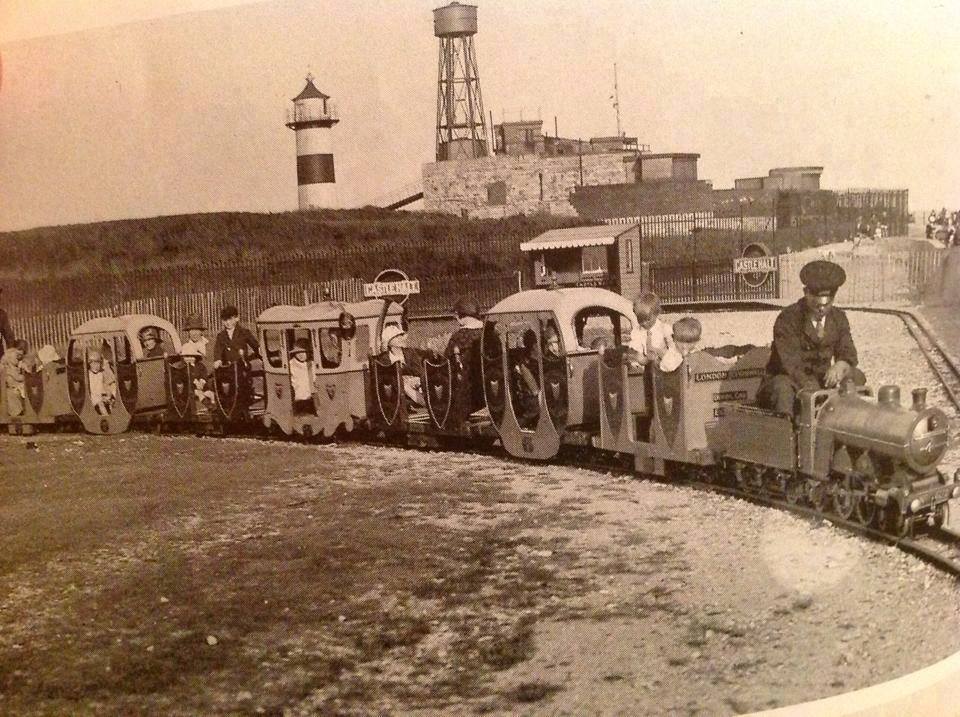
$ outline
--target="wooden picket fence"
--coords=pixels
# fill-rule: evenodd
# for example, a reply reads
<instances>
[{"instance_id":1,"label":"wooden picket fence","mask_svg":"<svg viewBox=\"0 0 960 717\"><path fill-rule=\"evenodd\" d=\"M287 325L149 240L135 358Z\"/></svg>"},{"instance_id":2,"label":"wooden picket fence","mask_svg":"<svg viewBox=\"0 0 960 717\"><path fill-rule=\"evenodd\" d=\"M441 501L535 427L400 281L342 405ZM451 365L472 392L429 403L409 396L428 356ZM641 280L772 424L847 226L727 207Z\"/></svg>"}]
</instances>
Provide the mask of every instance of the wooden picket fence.
<instances>
[{"instance_id":1,"label":"wooden picket fence","mask_svg":"<svg viewBox=\"0 0 960 717\"><path fill-rule=\"evenodd\" d=\"M303 305L327 300L349 302L362 300L363 281L351 278L324 282L268 285L249 288L231 288L128 300L109 306L62 312L25 314L11 311L11 321L15 335L24 338L33 346L48 343L58 347L65 344L72 329L92 318L130 314L152 314L168 320L177 328L182 328L190 314L198 314L209 329L216 331L220 327L219 312L223 306L231 304L238 307L242 322L252 323L260 312L273 305Z\"/></svg>"},{"instance_id":2,"label":"wooden picket fence","mask_svg":"<svg viewBox=\"0 0 960 717\"><path fill-rule=\"evenodd\" d=\"M844 303L919 302L940 292L942 265L945 254L944 250L932 247L928 249L895 251L887 253L858 253L823 256L842 266L847 273L847 281L837 294L837 302ZM779 255L779 290L781 298L799 297L804 292L798 276L801 267L813 258L808 253Z\"/></svg>"}]
</instances>

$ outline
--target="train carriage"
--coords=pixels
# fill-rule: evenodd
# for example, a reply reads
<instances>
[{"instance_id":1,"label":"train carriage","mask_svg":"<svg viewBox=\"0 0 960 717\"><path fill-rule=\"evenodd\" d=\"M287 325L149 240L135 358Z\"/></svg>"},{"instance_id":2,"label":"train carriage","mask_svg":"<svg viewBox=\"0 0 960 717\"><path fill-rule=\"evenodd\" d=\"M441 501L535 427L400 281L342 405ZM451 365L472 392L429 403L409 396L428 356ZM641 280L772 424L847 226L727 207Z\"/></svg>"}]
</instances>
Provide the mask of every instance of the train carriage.
<instances>
[{"instance_id":1,"label":"train carriage","mask_svg":"<svg viewBox=\"0 0 960 717\"><path fill-rule=\"evenodd\" d=\"M627 345L634 330L631 301L603 289L567 288L524 291L506 298L491 309L486 318L482 344L484 392L489 410L506 450L516 456L544 460L556 455L562 444L590 446L600 432L599 356L603 348Z\"/></svg>"},{"instance_id":2,"label":"train carriage","mask_svg":"<svg viewBox=\"0 0 960 717\"><path fill-rule=\"evenodd\" d=\"M8 389L5 381L0 380L0 425L7 425L11 434L18 433L31 434L37 426L50 425L66 426L75 423L77 419L67 397L67 372L64 358L58 358L52 361L48 361L40 367L29 367L24 372L24 387L26 395L18 400L8 401Z\"/></svg>"},{"instance_id":3,"label":"train carriage","mask_svg":"<svg viewBox=\"0 0 960 717\"><path fill-rule=\"evenodd\" d=\"M179 362L181 345L177 330L164 319L151 315L124 315L117 317L105 317L89 320L74 329L68 342L66 359L67 393L72 408L87 431L99 434L112 434L126 431L134 420L160 422L169 409L171 400L167 366L169 362ZM151 334L157 338L158 348L153 351L145 350L142 338ZM96 365L98 358L104 378L91 378L91 364ZM98 383L97 396L92 395L93 381Z\"/></svg>"},{"instance_id":4,"label":"train carriage","mask_svg":"<svg viewBox=\"0 0 960 717\"><path fill-rule=\"evenodd\" d=\"M374 299L356 303L325 302L303 306L274 306L261 313L257 321L265 374L266 406L263 420L268 427L274 425L287 434L310 436L331 436L340 428L350 431L368 416L366 377L369 357L375 355L379 348L377 344L383 324L386 320L399 322L402 311L398 305L388 306L383 300ZM307 359L312 387L312 405L295 404L289 353L298 345L307 348ZM399 405L392 405L391 409L399 412Z\"/></svg>"}]
</instances>

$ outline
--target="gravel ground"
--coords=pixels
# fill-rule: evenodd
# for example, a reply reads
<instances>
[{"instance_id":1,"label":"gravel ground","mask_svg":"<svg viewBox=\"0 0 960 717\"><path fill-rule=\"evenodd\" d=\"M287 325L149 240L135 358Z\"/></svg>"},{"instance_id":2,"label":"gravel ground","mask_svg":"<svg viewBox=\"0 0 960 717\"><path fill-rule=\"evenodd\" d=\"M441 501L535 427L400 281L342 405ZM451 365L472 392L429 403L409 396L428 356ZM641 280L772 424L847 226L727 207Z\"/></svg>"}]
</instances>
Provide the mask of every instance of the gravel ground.
<instances>
[{"instance_id":1,"label":"gravel ground","mask_svg":"<svg viewBox=\"0 0 960 717\"><path fill-rule=\"evenodd\" d=\"M432 453L357 445L310 446L239 439L218 440L137 435L113 438L42 435L28 451L23 440L0 437L0 517L6 528L0 535L0 712L23 714L529 714L731 714L805 701L874 684L924 667L960 649L960 592L956 582L909 556L797 518L729 498L629 477L466 454ZM851 313L854 335L869 382L934 387L934 379L896 318ZM768 342L775 312L703 315L704 344ZM947 463L958 463L955 445Z\"/></svg>"}]
</instances>

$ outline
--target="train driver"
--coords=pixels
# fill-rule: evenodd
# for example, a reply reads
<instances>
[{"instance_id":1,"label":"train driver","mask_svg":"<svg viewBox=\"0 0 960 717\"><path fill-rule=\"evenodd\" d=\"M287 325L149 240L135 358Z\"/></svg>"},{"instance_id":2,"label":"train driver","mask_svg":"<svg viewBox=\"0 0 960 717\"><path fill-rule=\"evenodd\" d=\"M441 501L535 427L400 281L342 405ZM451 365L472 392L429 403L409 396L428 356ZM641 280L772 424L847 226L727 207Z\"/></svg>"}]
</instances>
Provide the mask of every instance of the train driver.
<instances>
[{"instance_id":1,"label":"train driver","mask_svg":"<svg viewBox=\"0 0 960 717\"><path fill-rule=\"evenodd\" d=\"M796 393L802 389L816 389L834 387L846 380L851 380L857 385L865 385L865 375L857 367L858 359L848 320L844 312L833 305L836 292L846 279L845 271L835 263L823 260L816 260L805 265L799 273L804 289L804 297L781 311L774 324L771 355L766 368L766 376L757 393L757 405L793 416Z\"/></svg>"}]
</instances>

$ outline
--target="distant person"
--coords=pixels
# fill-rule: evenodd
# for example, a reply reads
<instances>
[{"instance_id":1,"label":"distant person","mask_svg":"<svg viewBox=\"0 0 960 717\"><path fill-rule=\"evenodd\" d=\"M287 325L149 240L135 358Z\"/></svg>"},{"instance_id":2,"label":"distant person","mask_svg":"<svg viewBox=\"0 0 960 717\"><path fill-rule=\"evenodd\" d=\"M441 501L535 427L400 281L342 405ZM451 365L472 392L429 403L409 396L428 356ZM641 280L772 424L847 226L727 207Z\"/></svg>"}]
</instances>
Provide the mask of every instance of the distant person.
<instances>
[{"instance_id":1,"label":"distant person","mask_svg":"<svg viewBox=\"0 0 960 717\"><path fill-rule=\"evenodd\" d=\"M800 270L800 278L804 288L804 297L781 311L774 324L772 350L766 369L766 376L757 393L757 405L788 415L794 415L796 394L803 389L815 389L835 387L848 378L858 385L865 385L865 375L857 368L858 357L845 312L833 306L837 291L847 279L844 270L834 262L818 260L807 264Z\"/></svg>"},{"instance_id":2,"label":"distant person","mask_svg":"<svg viewBox=\"0 0 960 717\"><path fill-rule=\"evenodd\" d=\"M0 357L3 356L7 348L13 345L14 341L14 335L8 315L4 309L0 306ZM2 287L0 287L0 297L2 297Z\"/></svg>"}]
</instances>

